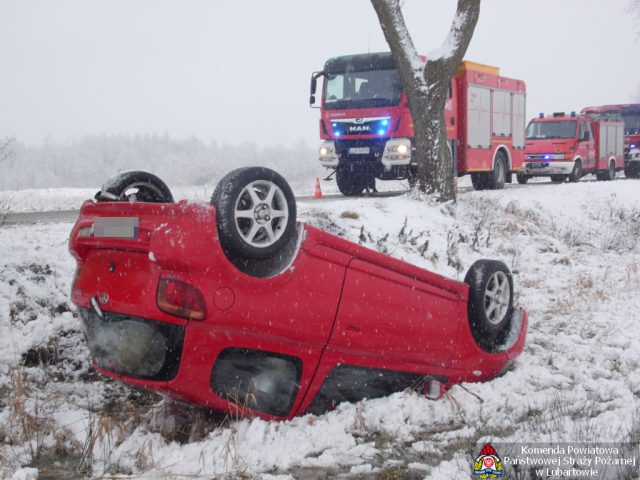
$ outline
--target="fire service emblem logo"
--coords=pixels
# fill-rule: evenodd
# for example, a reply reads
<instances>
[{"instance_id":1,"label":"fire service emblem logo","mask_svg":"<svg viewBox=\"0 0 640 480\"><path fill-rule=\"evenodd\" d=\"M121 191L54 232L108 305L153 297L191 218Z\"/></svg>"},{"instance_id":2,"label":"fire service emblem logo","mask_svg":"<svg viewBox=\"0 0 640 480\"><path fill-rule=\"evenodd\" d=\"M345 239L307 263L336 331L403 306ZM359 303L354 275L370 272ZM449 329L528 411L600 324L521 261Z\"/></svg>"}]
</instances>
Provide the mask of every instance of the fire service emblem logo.
<instances>
[{"instance_id":1,"label":"fire service emblem logo","mask_svg":"<svg viewBox=\"0 0 640 480\"><path fill-rule=\"evenodd\" d=\"M497 453L490 443L487 443L480 452L474 463L474 475L480 479L494 479L503 476L503 469L502 462Z\"/></svg>"}]
</instances>

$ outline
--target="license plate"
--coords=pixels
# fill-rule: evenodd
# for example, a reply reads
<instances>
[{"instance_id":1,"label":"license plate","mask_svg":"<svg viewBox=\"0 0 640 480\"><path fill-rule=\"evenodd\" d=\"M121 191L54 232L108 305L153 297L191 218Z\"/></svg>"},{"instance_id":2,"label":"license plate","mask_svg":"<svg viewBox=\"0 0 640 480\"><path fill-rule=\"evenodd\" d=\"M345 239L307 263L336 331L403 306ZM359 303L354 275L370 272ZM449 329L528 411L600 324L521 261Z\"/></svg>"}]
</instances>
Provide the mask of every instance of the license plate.
<instances>
[{"instance_id":1,"label":"license plate","mask_svg":"<svg viewBox=\"0 0 640 480\"><path fill-rule=\"evenodd\" d=\"M527 168L532 169L540 169L548 167L550 165L547 163L528 163L527 166Z\"/></svg>"},{"instance_id":2,"label":"license plate","mask_svg":"<svg viewBox=\"0 0 640 480\"><path fill-rule=\"evenodd\" d=\"M93 230L94 228L94 237L105 238L114 238L137 239L138 237L139 225L139 217L99 217L94 220Z\"/></svg>"},{"instance_id":3,"label":"license plate","mask_svg":"<svg viewBox=\"0 0 640 480\"><path fill-rule=\"evenodd\" d=\"M353 148L349 148L348 153L351 154L369 154L370 152L370 147L351 147Z\"/></svg>"}]
</instances>

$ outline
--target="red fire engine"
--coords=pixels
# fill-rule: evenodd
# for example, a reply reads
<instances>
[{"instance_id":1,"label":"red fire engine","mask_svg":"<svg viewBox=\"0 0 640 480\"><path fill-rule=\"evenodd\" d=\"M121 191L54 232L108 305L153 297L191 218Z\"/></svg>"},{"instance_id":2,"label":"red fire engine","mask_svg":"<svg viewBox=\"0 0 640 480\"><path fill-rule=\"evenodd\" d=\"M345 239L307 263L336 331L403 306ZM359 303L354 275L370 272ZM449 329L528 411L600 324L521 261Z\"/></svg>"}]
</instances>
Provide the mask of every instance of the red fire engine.
<instances>
[{"instance_id":1,"label":"red fire engine","mask_svg":"<svg viewBox=\"0 0 640 480\"><path fill-rule=\"evenodd\" d=\"M390 53L373 53L330 58L325 64L323 70L312 75L310 104L315 107L317 78L324 77L321 106L319 160L323 166L335 170L338 187L344 195L357 195L374 184L375 180L414 179L417 172L412 142L414 134L411 113L401 81ZM499 76L499 69L495 67L464 61L452 79L445 111L446 129L457 175L471 174L474 187L478 189L499 189L511 180L511 172L519 172L524 160L526 87L523 81Z\"/></svg>"},{"instance_id":2,"label":"red fire engine","mask_svg":"<svg viewBox=\"0 0 640 480\"><path fill-rule=\"evenodd\" d=\"M533 176L550 176L553 183L561 183L567 179L571 182L577 182L584 174L594 173L598 180L611 180L615 178L616 172L624 168L623 143L624 122L617 117L586 115L576 115L575 111L566 116L564 112L557 112L550 116L541 115L529 123L526 133L526 162L522 171L517 177L519 183L524 184Z\"/></svg>"},{"instance_id":3,"label":"red fire engine","mask_svg":"<svg viewBox=\"0 0 640 480\"><path fill-rule=\"evenodd\" d=\"M630 104L608 105L596 107L588 107L582 110L582 114L588 114L607 117L614 116L620 116L624 122L624 168L625 176L629 178L640 178L640 103L635 104Z\"/></svg>"}]
</instances>

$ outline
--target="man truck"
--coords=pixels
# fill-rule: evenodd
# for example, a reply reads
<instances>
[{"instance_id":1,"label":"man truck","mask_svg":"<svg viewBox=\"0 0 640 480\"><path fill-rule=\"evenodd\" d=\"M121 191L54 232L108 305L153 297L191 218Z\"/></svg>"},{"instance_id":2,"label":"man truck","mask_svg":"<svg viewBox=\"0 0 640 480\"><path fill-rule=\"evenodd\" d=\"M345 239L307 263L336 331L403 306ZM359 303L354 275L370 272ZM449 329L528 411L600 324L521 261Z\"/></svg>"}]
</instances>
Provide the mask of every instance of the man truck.
<instances>
[{"instance_id":1,"label":"man truck","mask_svg":"<svg viewBox=\"0 0 640 480\"><path fill-rule=\"evenodd\" d=\"M416 179L417 170L411 110L391 53L371 53L330 58L325 64L323 70L312 74L310 104L320 107L320 135L319 160L322 165L335 171L338 188L344 196L358 195L378 180L408 179L411 183ZM512 173L520 171L524 160L526 111L526 87L523 81L500 76L498 68L464 60L451 81L445 108L446 131L456 175L470 174L475 189L501 189L506 182L511 182ZM323 79L320 99L315 98L319 78Z\"/></svg>"}]
</instances>

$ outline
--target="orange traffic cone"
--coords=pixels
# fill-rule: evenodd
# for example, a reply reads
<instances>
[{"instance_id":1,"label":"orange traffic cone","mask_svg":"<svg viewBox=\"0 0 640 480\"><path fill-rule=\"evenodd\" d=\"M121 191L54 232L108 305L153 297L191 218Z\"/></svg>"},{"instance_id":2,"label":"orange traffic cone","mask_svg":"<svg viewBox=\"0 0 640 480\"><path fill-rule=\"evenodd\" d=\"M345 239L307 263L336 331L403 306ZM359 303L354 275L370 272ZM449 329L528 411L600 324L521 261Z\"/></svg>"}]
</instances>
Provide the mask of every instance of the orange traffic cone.
<instances>
[{"instance_id":1,"label":"orange traffic cone","mask_svg":"<svg viewBox=\"0 0 640 480\"><path fill-rule=\"evenodd\" d=\"M315 190L314 194L314 198L320 198L322 197L322 193L320 185L319 179L317 176L316 181Z\"/></svg>"}]
</instances>

